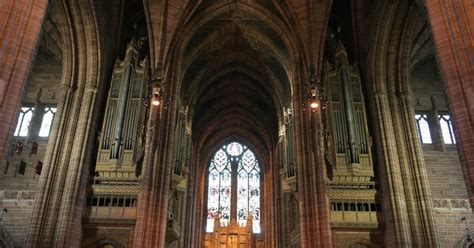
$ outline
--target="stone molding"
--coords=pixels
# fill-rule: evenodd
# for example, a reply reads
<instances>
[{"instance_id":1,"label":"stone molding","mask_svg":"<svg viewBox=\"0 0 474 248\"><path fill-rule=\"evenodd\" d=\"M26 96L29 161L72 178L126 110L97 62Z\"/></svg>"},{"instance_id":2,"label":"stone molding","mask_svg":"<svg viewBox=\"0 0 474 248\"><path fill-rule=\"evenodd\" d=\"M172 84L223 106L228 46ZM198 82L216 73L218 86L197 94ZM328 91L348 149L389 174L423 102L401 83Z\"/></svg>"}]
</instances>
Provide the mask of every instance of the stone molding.
<instances>
[{"instance_id":1,"label":"stone molding","mask_svg":"<svg viewBox=\"0 0 474 248\"><path fill-rule=\"evenodd\" d=\"M375 199L376 191L374 190L354 191L346 190L347 191L340 190L342 191L332 191L328 192L328 197L332 200L340 199L358 201L374 201Z\"/></svg>"},{"instance_id":2,"label":"stone molding","mask_svg":"<svg viewBox=\"0 0 474 248\"><path fill-rule=\"evenodd\" d=\"M378 223L380 222L356 222L332 221L331 224L331 228L334 229L345 229L349 228L354 229L376 229L380 228L381 224Z\"/></svg>"},{"instance_id":3,"label":"stone molding","mask_svg":"<svg viewBox=\"0 0 474 248\"><path fill-rule=\"evenodd\" d=\"M92 188L91 192L95 194L137 194L137 195L141 192L142 188L139 186L105 186L107 185L102 186L94 185Z\"/></svg>"},{"instance_id":4,"label":"stone molding","mask_svg":"<svg viewBox=\"0 0 474 248\"><path fill-rule=\"evenodd\" d=\"M0 192L0 200L19 200L17 201L24 200L33 200L35 199L36 191L29 191L9 190L3 190L1 191Z\"/></svg>"},{"instance_id":5,"label":"stone molding","mask_svg":"<svg viewBox=\"0 0 474 248\"><path fill-rule=\"evenodd\" d=\"M468 199L433 199L433 205L434 209L441 210L460 210L471 211L471 208Z\"/></svg>"}]
</instances>

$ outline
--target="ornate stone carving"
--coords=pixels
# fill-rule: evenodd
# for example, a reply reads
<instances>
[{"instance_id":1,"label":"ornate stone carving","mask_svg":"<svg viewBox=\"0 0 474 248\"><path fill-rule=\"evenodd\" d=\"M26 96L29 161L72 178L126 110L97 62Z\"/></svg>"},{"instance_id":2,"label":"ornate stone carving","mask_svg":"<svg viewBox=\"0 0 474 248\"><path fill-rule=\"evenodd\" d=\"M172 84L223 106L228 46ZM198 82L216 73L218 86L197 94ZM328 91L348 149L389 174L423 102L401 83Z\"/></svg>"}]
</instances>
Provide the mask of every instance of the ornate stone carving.
<instances>
[{"instance_id":1,"label":"ornate stone carving","mask_svg":"<svg viewBox=\"0 0 474 248\"><path fill-rule=\"evenodd\" d=\"M444 210L464 210L469 211L471 210L468 199L433 199L433 205L435 209Z\"/></svg>"},{"instance_id":2,"label":"ornate stone carving","mask_svg":"<svg viewBox=\"0 0 474 248\"><path fill-rule=\"evenodd\" d=\"M3 190L5 191L0 191L0 200L19 200L17 201L24 200L34 200L36 192L34 191L25 191L7 190Z\"/></svg>"},{"instance_id":3,"label":"ornate stone carving","mask_svg":"<svg viewBox=\"0 0 474 248\"><path fill-rule=\"evenodd\" d=\"M96 185L92 186L92 191L97 194L139 194L141 190L141 186L107 186Z\"/></svg>"}]
</instances>

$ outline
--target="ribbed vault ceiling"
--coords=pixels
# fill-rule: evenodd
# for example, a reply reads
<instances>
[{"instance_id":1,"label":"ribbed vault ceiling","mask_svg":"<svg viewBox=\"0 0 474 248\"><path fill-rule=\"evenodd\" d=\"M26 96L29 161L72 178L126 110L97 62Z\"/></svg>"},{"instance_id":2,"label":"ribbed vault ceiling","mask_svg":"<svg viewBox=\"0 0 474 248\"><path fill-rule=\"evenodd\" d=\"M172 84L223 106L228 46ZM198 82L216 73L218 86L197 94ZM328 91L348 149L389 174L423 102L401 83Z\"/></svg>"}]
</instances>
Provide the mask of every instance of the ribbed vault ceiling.
<instances>
[{"instance_id":1,"label":"ribbed vault ceiling","mask_svg":"<svg viewBox=\"0 0 474 248\"><path fill-rule=\"evenodd\" d=\"M257 153L266 152L273 147L277 138L279 121L282 115L282 108L288 106L291 93L288 73L290 69L290 54L288 46L279 31L275 29L257 13L251 13L237 7L208 19L204 20L208 8L202 7L188 25L194 25L181 52L183 58L181 62L182 73L181 100L189 107L192 118L193 138L202 146L215 147L225 139L234 138L246 141L257 149ZM273 18L279 18L276 14Z\"/></svg>"}]
</instances>

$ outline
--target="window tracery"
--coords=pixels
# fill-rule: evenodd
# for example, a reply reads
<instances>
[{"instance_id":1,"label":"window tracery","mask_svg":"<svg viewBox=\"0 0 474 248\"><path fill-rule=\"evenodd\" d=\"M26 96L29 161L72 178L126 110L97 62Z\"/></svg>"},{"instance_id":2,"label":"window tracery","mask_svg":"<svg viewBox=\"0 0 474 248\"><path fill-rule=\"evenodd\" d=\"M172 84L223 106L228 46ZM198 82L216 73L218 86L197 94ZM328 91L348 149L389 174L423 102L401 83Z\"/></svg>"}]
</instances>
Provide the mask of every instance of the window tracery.
<instances>
[{"instance_id":1,"label":"window tracery","mask_svg":"<svg viewBox=\"0 0 474 248\"><path fill-rule=\"evenodd\" d=\"M421 143L424 144L431 144L432 142L429 125L428 118L426 114L416 114L415 117L416 121L416 125L420 138Z\"/></svg>"},{"instance_id":2,"label":"window tracery","mask_svg":"<svg viewBox=\"0 0 474 248\"><path fill-rule=\"evenodd\" d=\"M222 226L227 226L232 218L235 218L240 226L245 226L250 213L253 221L253 233L260 233L260 196L261 192L260 185L260 170L258 161L253 152L247 147L236 142L222 146L214 155L209 164L208 181L207 220L206 231L211 233L214 229L214 219L219 217ZM232 211L235 207L236 216L232 216Z\"/></svg>"},{"instance_id":3,"label":"window tracery","mask_svg":"<svg viewBox=\"0 0 474 248\"><path fill-rule=\"evenodd\" d=\"M34 107L28 107L26 106L21 108L16 129L15 128L14 136L26 137L28 134L33 115Z\"/></svg>"},{"instance_id":4,"label":"window tracery","mask_svg":"<svg viewBox=\"0 0 474 248\"><path fill-rule=\"evenodd\" d=\"M39 133L39 137L48 137L50 134L51 129L53 120L57 109L56 107L45 107L44 109L44 113Z\"/></svg>"},{"instance_id":5,"label":"window tracery","mask_svg":"<svg viewBox=\"0 0 474 248\"><path fill-rule=\"evenodd\" d=\"M438 120L440 124L440 127L444 142L444 144L456 144L452 122L449 114L445 114L441 115L438 115Z\"/></svg>"}]
</instances>

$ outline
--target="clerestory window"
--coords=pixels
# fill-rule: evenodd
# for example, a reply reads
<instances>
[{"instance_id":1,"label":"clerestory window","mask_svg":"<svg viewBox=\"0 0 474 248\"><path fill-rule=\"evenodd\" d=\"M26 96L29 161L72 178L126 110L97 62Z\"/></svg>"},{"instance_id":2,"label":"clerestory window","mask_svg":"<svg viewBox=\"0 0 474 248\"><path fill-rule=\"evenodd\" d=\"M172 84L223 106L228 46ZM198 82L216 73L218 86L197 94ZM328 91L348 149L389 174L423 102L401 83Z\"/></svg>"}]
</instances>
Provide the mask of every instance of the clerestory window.
<instances>
[{"instance_id":1,"label":"clerestory window","mask_svg":"<svg viewBox=\"0 0 474 248\"><path fill-rule=\"evenodd\" d=\"M416 121L416 125L419 137L422 144L431 144L432 142L429 125L428 120L428 118L426 114L416 114L415 117Z\"/></svg>"},{"instance_id":2,"label":"clerestory window","mask_svg":"<svg viewBox=\"0 0 474 248\"><path fill-rule=\"evenodd\" d=\"M444 115L438 115L438 118L441 130L442 136L443 136L444 144L456 144L456 142L454 134L453 127L450 115L446 114L442 114Z\"/></svg>"},{"instance_id":3,"label":"clerestory window","mask_svg":"<svg viewBox=\"0 0 474 248\"><path fill-rule=\"evenodd\" d=\"M57 108L53 107L47 107L45 108L44 109L44 113L40 129L39 133L39 137L48 137L50 134L52 124Z\"/></svg>"},{"instance_id":4,"label":"clerestory window","mask_svg":"<svg viewBox=\"0 0 474 248\"><path fill-rule=\"evenodd\" d=\"M260 182L260 167L255 155L248 147L236 142L233 142L221 147L214 155L209 163L208 178L207 219L206 231L211 233L214 229L214 219L219 216L222 226L227 226L232 219L236 219L240 226L246 226L249 213L253 221L253 233L260 233L260 197L261 193Z\"/></svg>"},{"instance_id":5,"label":"clerestory window","mask_svg":"<svg viewBox=\"0 0 474 248\"><path fill-rule=\"evenodd\" d=\"M29 130L33 115L34 107L29 107L25 106L21 108L19 115L16 130L15 128L14 136L25 137L28 135Z\"/></svg>"}]
</instances>

